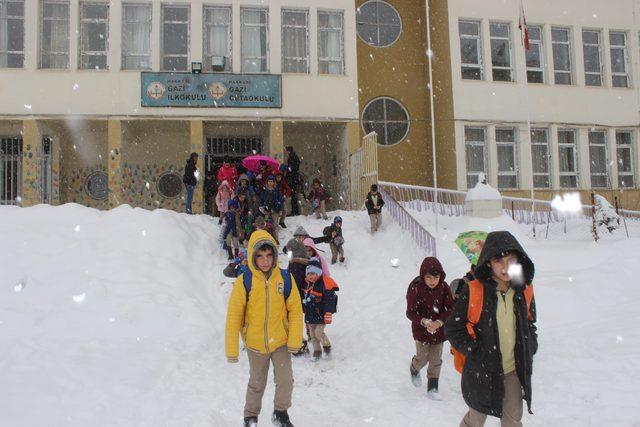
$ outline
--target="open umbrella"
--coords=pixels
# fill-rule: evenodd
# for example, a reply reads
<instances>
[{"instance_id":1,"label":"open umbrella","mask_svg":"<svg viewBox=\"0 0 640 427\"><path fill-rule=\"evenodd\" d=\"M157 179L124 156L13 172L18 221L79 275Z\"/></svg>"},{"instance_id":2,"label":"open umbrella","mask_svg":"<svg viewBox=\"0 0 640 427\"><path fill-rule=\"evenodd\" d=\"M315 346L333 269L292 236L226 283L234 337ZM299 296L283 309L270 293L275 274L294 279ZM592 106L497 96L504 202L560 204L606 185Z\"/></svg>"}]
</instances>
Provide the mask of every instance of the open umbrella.
<instances>
[{"instance_id":1,"label":"open umbrella","mask_svg":"<svg viewBox=\"0 0 640 427\"><path fill-rule=\"evenodd\" d=\"M273 171L277 171L280 165L278 161L268 156L262 155L252 155L244 158L242 162L243 166L248 170L255 173L259 170L260 163L263 161L267 163L267 168Z\"/></svg>"},{"instance_id":2,"label":"open umbrella","mask_svg":"<svg viewBox=\"0 0 640 427\"><path fill-rule=\"evenodd\" d=\"M468 231L459 234L455 241L455 243L467 258L470 263L477 266L478 259L487 237L488 233L483 231Z\"/></svg>"}]
</instances>

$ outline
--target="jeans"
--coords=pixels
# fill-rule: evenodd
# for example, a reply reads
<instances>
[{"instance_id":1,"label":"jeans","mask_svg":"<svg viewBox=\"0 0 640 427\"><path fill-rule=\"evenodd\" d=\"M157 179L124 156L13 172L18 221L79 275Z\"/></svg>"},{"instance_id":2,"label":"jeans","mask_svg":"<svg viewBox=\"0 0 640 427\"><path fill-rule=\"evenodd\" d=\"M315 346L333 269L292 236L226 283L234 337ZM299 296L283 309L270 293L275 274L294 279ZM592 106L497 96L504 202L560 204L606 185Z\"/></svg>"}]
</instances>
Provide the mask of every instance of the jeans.
<instances>
[{"instance_id":1,"label":"jeans","mask_svg":"<svg viewBox=\"0 0 640 427\"><path fill-rule=\"evenodd\" d=\"M186 185L187 192L186 201L186 213L188 214L192 214L192 204L195 187L194 185Z\"/></svg>"}]
</instances>

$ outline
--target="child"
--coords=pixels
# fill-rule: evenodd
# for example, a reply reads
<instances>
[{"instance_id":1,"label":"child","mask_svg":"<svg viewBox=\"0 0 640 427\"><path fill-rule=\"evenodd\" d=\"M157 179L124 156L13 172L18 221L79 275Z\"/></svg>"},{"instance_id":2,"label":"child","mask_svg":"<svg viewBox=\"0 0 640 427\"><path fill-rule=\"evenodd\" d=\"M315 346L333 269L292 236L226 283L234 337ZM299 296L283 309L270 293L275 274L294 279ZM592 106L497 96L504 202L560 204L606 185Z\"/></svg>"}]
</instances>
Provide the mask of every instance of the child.
<instances>
[{"instance_id":1,"label":"child","mask_svg":"<svg viewBox=\"0 0 640 427\"><path fill-rule=\"evenodd\" d=\"M234 199L229 201L227 211L225 215L226 223L223 239L226 243L228 254L228 260L233 260L235 256L238 256L240 237L244 238L241 224L240 215L238 211L238 201ZM233 248L235 251L231 252Z\"/></svg>"},{"instance_id":2,"label":"child","mask_svg":"<svg viewBox=\"0 0 640 427\"><path fill-rule=\"evenodd\" d=\"M325 333L325 326L332 323L332 314L337 311L337 297L335 293L339 288L333 279L323 276L322 266L318 260L312 259L306 269L306 275L302 301L304 306L305 324L307 324L309 333L313 347L313 357L316 362L321 358L323 349L328 358L331 353L331 344Z\"/></svg>"},{"instance_id":3,"label":"child","mask_svg":"<svg viewBox=\"0 0 640 427\"><path fill-rule=\"evenodd\" d=\"M245 248L240 248L239 254L234 258L232 262L228 264L223 271L224 277L236 278L241 275L244 270L243 269L247 267L247 252Z\"/></svg>"},{"instance_id":4,"label":"child","mask_svg":"<svg viewBox=\"0 0 640 427\"><path fill-rule=\"evenodd\" d=\"M241 244L245 241L247 235L246 232L248 222L250 217L249 212L249 206L246 193L244 190L240 190L237 194L236 199L238 206L237 212L240 223L240 230L238 238Z\"/></svg>"},{"instance_id":5,"label":"child","mask_svg":"<svg viewBox=\"0 0 640 427\"><path fill-rule=\"evenodd\" d=\"M283 201L282 196L276 186L275 176L268 176L266 187L262 193L261 202L261 210L266 217L271 220L274 226L274 230L276 231L275 237L277 241L277 228L275 225L279 223L281 211L283 207Z\"/></svg>"},{"instance_id":6,"label":"child","mask_svg":"<svg viewBox=\"0 0 640 427\"><path fill-rule=\"evenodd\" d=\"M218 224L222 224L223 220L228 209L228 203L232 196L232 191L228 183L225 179L220 185L216 197L216 204L218 208L218 212L220 213L220 218Z\"/></svg>"},{"instance_id":7,"label":"child","mask_svg":"<svg viewBox=\"0 0 640 427\"><path fill-rule=\"evenodd\" d=\"M371 227L371 233L373 234L378 231L381 225L382 220L382 216L381 211L385 203L381 196L378 192L378 188L377 184L371 184L370 191L367 195L365 203L370 219Z\"/></svg>"},{"instance_id":8,"label":"child","mask_svg":"<svg viewBox=\"0 0 640 427\"><path fill-rule=\"evenodd\" d=\"M277 246L275 241L266 231L258 230L251 236L248 249L248 269L234 283L229 302L226 323L225 345L227 358L230 363L237 363L239 354L239 336L242 334L247 351L250 369L244 412L244 426L256 426L268 377L269 365L273 364L275 385L274 413L271 420L275 425L283 427L293 427L287 412L291 405L293 386L293 373L290 354L300 350L302 339L302 312L299 292L296 286L285 287L285 270L280 269L277 260ZM244 283L246 274L250 287Z\"/></svg>"},{"instance_id":9,"label":"child","mask_svg":"<svg viewBox=\"0 0 640 427\"><path fill-rule=\"evenodd\" d=\"M428 257L423 260L419 274L409 285L406 297L407 301L406 316L412 321L412 331L416 346L416 354L411 361L410 368L411 379L414 386L419 387L423 383L420 374L420 370L428 365L427 373L428 383L428 395L431 399L439 400L438 387L439 376L442 362L441 358L445 339L443 326L452 310L452 298L450 290L445 281L445 274L439 261L433 257Z\"/></svg>"},{"instance_id":10,"label":"child","mask_svg":"<svg viewBox=\"0 0 640 427\"><path fill-rule=\"evenodd\" d=\"M309 237L305 229L301 225L294 231L294 236L286 245L283 251L285 254L289 256L289 262L288 269L295 281L301 296L302 294L302 287L305 283L306 271L306 267L310 261L304 244L304 240ZM293 355L295 356L300 356L308 352L307 341L303 339L301 351ZM307 335L309 338L309 331L307 328Z\"/></svg>"},{"instance_id":11,"label":"child","mask_svg":"<svg viewBox=\"0 0 640 427\"><path fill-rule=\"evenodd\" d=\"M218 181L221 185L225 180L231 189L235 189L237 178L238 180L238 172L236 166L232 164L229 156L225 156L223 160L223 164L220 168L217 177Z\"/></svg>"},{"instance_id":12,"label":"child","mask_svg":"<svg viewBox=\"0 0 640 427\"><path fill-rule=\"evenodd\" d=\"M308 198L311 202L313 210L317 219L320 219L321 217L326 220L328 219L326 212L326 203L331 201L331 197L329 193L325 190L318 178L315 178L312 185L312 189L308 196Z\"/></svg>"},{"instance_id":13,"label":"child","mask_svg":"<svg viewBox=\"0 0 640 427\"><path fill-rule=\"evenodd\" d=\"M344 241L342 234L342 219L340 216L336 216L333 221L333 224L327 227L323 230L323 234L327 242L329 243L332 255L331 264L335 264L339 258L340 263L343 263L345 260L343 247Z\"/></svg>"},{"instance_id":14,"label":"child","mask_svg":"<svg viewBox=\"0 0 640 427\"><path fill-rule=\"evenodd\" d=\"M282 228L286 228L285 219L287 215L286 210L286 202L287 198L291 197L292 190L285 179L282 171L278 170L275 174L276 186L280 193L283 200L282 204L281 213L279 220L279 224Z\"/></svg>"},{"instance_id":15,"label":"child","mask_svg":"<svg viewBox=\"0 0 640 427\"><path fill-rule=\"evenodd\" d=\"M239 176L237 185L236 190L236 195L240 193L239 192L244 190L246 192L248 201L249 200L251 200L254 193L255 193L254 189L251 185L250 183L250 179L247 174L243 174Z\"/></svg>"}]
</instances>

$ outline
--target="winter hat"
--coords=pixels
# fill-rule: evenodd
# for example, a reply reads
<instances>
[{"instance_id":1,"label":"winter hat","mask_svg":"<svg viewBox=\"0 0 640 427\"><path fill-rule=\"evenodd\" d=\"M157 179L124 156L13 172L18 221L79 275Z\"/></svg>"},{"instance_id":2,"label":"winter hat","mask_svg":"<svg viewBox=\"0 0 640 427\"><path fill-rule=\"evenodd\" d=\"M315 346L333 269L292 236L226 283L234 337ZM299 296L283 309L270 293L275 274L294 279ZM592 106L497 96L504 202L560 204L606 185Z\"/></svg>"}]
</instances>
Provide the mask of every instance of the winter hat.
<instances>
[{"instance_id":1,"label":"winter hat","mask_svg":"<svg viewBox=\"0 0 640 427\"><path fill-rule=\"evenodd\" d=\"M274 175L269 175L267 179L267 181L275 181L275 179Z\"/></svg>"},{"instance_id":2,"label":"winter hat","mask_svg":"<svg viewBox=\"0 0 640 427\"><path fill-rule=\"evenodd\" d=\"M371 191L375 191L376 192L378 191L378 187L377 184L372 184L371 187Z\"/></svg>"},{"instance_id":3,"label":"winter hat","mask_svg":"<svg viewBox=\"0 0 640 427\"><path fill-rule=\"evenodd\" d=\"M341 217L340 216L336 216L335 218L334 216L333 224L335 224L339 222L341 223L343 222Z\"/></svg>"},{"instance_id":4,"label":"winter hat","mask_svg":"<svg viewBox=\"0 0 640 427\"><path fill-rule=\"evenodd\" d=\"M302 236L308 237L309 235L307 231L302 226L298 226L295 231L293 235L295 236L293 237Z\"/></svg>"},{"instance_id":5,"label":"winter hat","mask_svg":"<svg viewBox=\"0 0 640 427\"><path fill-rule=\"evenodd\" d=\"M287 165L285 164L281 164L279 167L279 171L283 173L287 171L288 169Z\"/></svg>"},{"instance_id":6,"label":"winter hat","mask_svg":"<svg viewBox=\"0 0 640 427\"><path fill-rule=\"evenodd\" d=\"M238 201L234 199L228 201L228 208L231 209L231 208L238 209L239 207Z\"/></svg>"},{"instance_id":7,"label":"winter hat","mask_svg":"<svg viewBox=\"0 0 640 427\"><path fill-rule=\"evenodd\" d=\"M440 274L439 280L439 284L443 283L445 279L446 275L441 264L437 258L433 257L426 257L423 261L420 268L420 278L422 279L428 273L435 275L436 274Z\"/></svg>"},{"instance_id":8,"label":"winter hat","mask_svg":"<svg viewBox=\"0 0 640 427\"><path fill-rule=\"evenodd\" d=\"M256 218L254 222L254 225L260 227L264 227L266 226L266 222L264 218L260 216Z\"/></svg>"},{"instance_id":9,"label":"winter hat","mask_svg":"<svg viewBox=\"0 0 640 427\"><path fill-rule=\"evenodd\" d=\"M311 273L312 273L316 274L319 278L323 274L322 267L320 262L316 260L312 260L307 266L305 272L307 275Z\"/></svg>"}]
</instances>

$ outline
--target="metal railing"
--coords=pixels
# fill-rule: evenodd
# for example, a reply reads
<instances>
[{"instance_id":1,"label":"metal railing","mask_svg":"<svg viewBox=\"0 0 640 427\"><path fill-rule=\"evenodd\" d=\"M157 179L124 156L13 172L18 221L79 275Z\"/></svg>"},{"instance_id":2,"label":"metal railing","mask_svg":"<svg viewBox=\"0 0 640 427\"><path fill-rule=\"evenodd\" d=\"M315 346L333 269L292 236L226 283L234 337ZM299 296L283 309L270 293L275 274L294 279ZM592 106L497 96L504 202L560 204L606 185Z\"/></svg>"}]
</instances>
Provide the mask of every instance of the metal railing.
<instances>
[{"instance_id":1,"label":"metal railing","mask_svg":"<svg viewBox=\"0 0 640 427\"><path fill-rule=\"evenodd\" d=\"M0 138L0 205L20 205L22 193L22 178L23 142L21 138Z\"/></svg>"},{"instance_id":2,"label":"metal railing","mask_svg":"<svg viewBox=\"0 0 640 427\"><path fill-rule=\"evenodd\" d=\"M401 228L408 231L417 245L425 251L428 255L437 256L436 245L436 239L411 215L405 209L393 196L380 187L380 182L379 184L379 190L385 202L385 208L390 214L392 218L397 221Z\"/></svg>"}]
</instances>

